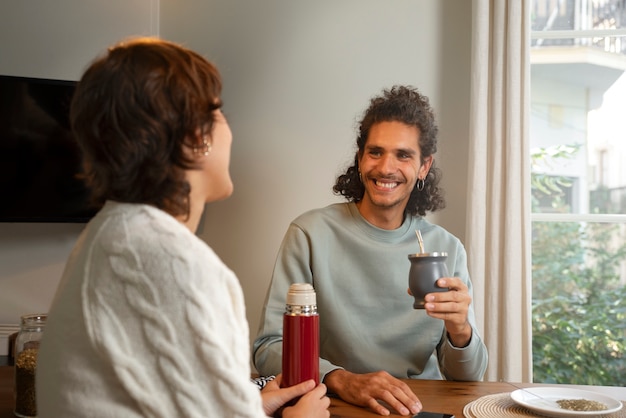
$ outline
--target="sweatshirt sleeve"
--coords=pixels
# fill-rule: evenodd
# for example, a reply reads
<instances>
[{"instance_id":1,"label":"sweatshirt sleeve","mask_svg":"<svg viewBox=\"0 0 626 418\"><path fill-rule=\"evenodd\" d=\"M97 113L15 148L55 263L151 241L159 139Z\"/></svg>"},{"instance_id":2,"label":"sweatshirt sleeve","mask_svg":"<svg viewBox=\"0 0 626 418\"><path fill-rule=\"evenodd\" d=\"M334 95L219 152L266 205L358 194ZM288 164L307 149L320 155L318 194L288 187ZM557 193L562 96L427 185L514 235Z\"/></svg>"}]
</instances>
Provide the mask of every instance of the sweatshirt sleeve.
<instances>
[{"instance_id":1,"label":"sweatshirt sleeve","mask_svg":"<svg viewBox=\"0 0 626 418\"><path fill-rule=\"evenodd\" d=\"M474 304L471 302L468 313L468 320L472 329L472 336L470 342L467 346L460 348L453 346L448 338L444 335L443 342L438 350L438 357L440 368L443 375L449 380L466 381L478 381L482 379L487 367L488 360L487 349L482 339L477 330L474 308ZM473 291L473 287L467 266L467 258L465 249L459 241L456 246L455 255L455 267L453 271L453 276L461 278L468 287L468 290L474 301Z\"/></svg>"},{"instance_id":2,"label":"sweatshirt sleeve","mask_svg":"<svg viewBox=\"0 0 626 418\"><path fill-rule=\"evenodd\" d=\"M280 248L275 265L270 286L267 294L259 331L253 346L253 363L261 375L274 375L280 373L282 369L282 351L283 317L287 292L291 283L309 283L315 286L311 269L311 250L309 238L305 232L293 222L286 233ZM327 372L341 367L332 364L324 359L320 359L320 376L322 380Z\"/></svg>"}]
</instances>

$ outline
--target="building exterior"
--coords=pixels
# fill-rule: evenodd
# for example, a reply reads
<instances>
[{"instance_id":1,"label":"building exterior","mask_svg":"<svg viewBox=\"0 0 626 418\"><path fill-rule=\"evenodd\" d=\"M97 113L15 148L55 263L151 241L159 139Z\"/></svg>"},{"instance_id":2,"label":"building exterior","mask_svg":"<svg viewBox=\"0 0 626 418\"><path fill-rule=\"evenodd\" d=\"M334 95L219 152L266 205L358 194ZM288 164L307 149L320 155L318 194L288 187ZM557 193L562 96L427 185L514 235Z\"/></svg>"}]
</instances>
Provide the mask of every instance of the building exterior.
<instances>
[{"instance_id":1,"label":"building exterior","mask_svg":"<svg viewBox=\"0 0 626 418\"><path fill-rule=\"evenodd\" d=\"M563 199L569 213L626 213L626 110L626 2L622 0L534 0L532 7L531 74L531 148L534 153L541 149L557 155L556 159L534 160L533 171L557 178L566 178L572 186L565 186ZM552 200L544 197L533 210L537 212L550 212L558 210L548 204ZM571 157L565 158L564 153Z\"/></svg>"}]
</instances>

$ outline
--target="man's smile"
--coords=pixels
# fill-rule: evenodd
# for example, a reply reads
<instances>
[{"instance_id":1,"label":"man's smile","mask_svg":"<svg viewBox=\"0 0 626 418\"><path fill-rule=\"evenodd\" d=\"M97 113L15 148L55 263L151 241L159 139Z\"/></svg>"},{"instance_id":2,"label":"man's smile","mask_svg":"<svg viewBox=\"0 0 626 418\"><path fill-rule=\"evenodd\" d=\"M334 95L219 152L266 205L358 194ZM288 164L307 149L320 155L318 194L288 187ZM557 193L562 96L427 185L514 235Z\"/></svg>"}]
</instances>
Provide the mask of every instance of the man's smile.
<instances>
[{"instance_id":1,"label":"man's smile","mask_svg":"<svg viewBox=\"0 0 626 418\"><path fill-rule=\"evenodd\" d=\"M373 181L376 186L388 189L392 189L398 186L400 182L395 181L379 179L373 179Z\"/></svg>"}]
</instances>

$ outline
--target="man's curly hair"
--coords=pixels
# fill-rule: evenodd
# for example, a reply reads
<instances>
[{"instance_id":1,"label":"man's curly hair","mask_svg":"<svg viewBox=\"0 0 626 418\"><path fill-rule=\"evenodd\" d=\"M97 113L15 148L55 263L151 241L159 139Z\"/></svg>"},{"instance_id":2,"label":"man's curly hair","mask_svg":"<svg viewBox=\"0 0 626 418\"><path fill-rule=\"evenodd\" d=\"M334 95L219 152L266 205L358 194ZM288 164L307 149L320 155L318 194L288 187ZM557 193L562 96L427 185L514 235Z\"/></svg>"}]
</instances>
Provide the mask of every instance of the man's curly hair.
<instances>
[{"instance_id":1,"label":"man's curly hair","mask_svg":"<svg viewBox=\"0 0 626 418\"><path fill-rule=\"evenodd\" d=\"M435 122L434 114L427 97L423 95L414 87L397 85L383 91L382 95L372 98L369 107L365 112L360 124L356 142L357 148L353 165L348 168L346 172L338 177L332 190L335 194L344 196L349 201L358 202L362 200L365 190L364 186L360 179L358 166L359 158L363 153L371 127L380 122L395 121L417 127L419 131L419 144L422 164L424 159L436 153L438 128ZM405 214L425 216L427 211L433 212L446 207L443 192L438 185L441 178L441 172L433 163L424 181L424 187L421 191L414 187L405 210Z\"/></svg>"}]
</instances>

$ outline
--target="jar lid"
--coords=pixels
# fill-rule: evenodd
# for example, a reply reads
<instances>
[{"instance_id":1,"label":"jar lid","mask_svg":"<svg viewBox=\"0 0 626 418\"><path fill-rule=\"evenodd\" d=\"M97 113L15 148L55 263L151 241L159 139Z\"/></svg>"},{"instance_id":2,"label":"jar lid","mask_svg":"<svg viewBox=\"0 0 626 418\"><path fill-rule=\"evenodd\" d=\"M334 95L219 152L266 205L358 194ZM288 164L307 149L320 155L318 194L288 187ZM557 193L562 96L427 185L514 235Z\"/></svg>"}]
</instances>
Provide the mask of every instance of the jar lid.
<instances>
[{"instance_id":1,"label":"jar lid","mask_svg":"<svg viewBox=\"0 0 626 418\"><path fill-rule=\"evenodd\" d=\"M287 294L287 305L311 306L316 305L316 294L314 289L312 285L308 283L296 283L291 285Z\"/></svg>"},{"instance_id":2,"label":"jar lid","mask_svg":"<svg viewBox=\"0 0 626 418\"><path fill-rule=\"evenodd\" d=\"M20 320L22 325L35 325L40 324L42 325L46 323L47 319L47 313L39 313L37 314L31 314L21 315Z\"/></svg>"}]
</instances>

